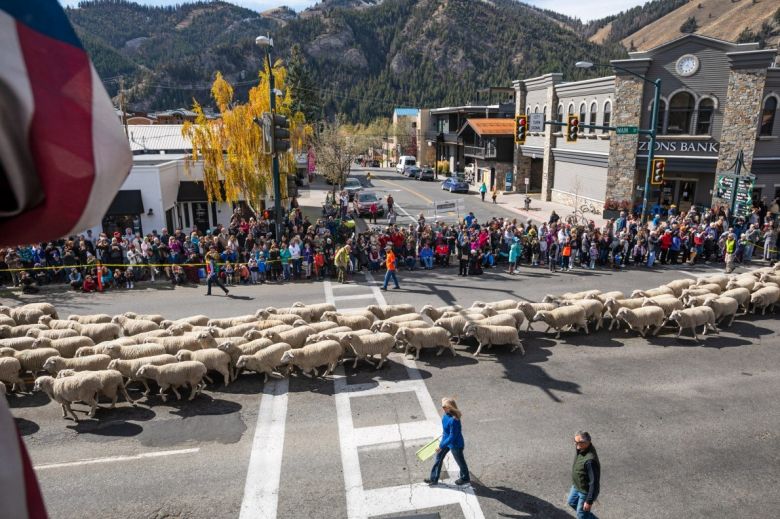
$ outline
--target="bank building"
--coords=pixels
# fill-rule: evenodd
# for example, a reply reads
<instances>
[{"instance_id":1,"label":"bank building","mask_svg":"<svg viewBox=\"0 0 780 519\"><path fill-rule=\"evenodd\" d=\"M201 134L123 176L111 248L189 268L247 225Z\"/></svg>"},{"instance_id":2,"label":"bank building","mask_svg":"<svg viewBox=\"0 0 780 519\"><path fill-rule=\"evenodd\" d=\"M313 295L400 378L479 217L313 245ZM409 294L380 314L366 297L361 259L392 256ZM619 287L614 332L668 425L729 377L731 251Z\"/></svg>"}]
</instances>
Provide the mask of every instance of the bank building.
<instances>
[{"instance_id":1,"label":"bank building","mask_svg":"<svg viewBox=\"0 0 780 519\"><path fill-rule=\"evenodd\" d=\"M715 181L718 173L733 172L739 155L743 157L741 172L756 175L752 200L770 202L780 194L780 125L777 114L780 97L780 69L775 66L776 49L759 49L758 43L738 44L693 34L688 34L644 52L629 52L629 59L611 61L602 69L615 75L567 83L559 73L514 81L516 114L543 114L545 120L566 122L571 113L585 125L624 126L650 129L655 90L652 80L661 79L655 157L667 160L663 184L649 186L648 205L676 206L681 210L718 203ZM570 205L588 203L601 207L608 200L636 207L642 202L649 141L649 136L638 134L621 135L600 129L579 128L576 142L566 142L565 127L546 125L543 132L528 133L524 144L515 146L513 167L516 185L522 186L527 177L531 185L541 185L541 198ZM650 81L645 81L627 71L643 76Z\"/></svg>"}]
</instances>

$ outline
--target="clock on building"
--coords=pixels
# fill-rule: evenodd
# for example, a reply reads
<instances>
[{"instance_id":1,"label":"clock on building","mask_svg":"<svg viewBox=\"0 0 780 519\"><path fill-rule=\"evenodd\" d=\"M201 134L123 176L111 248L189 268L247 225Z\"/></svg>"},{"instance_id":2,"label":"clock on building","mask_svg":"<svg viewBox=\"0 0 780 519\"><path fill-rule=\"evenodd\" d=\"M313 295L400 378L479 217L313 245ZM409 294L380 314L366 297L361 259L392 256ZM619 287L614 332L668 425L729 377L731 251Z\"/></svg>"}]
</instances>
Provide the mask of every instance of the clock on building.
<instances>
[{"instance_id":1,"label":"clock on building","mask_svg":"<svg viewBox=\"0 0 780 519\"><path fill-rule=\"evenodd\" d=\"M681 76L690 76L697 72L699 68L699 60L695 55L687 54L682 56L677 60L676 65L676 72Z\"/></svg>"}]
</instances>

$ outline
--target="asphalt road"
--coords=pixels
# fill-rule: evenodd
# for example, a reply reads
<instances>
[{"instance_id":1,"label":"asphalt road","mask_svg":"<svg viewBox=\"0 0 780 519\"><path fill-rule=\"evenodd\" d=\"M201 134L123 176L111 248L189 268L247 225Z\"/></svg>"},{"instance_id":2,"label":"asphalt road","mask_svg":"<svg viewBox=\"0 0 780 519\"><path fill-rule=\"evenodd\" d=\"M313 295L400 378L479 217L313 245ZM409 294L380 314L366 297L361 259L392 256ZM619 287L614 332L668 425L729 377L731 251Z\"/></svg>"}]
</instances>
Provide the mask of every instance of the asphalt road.
<instances>
[{"instance_id":1,"label":"asphalt road","mask_svg":"<svg viewBox=\"0 0 780 519\"><path fill-rule=\"evenodd\" d=\"M640 518L774 517L778 508L780 405L777 398L780 363L777 317L750 316L698 344L686 339L675 340L672 329L648 341L623 331L564 335L558 341L536 329L524 335L525 357L496 347L475 360L471 343L456 347L458 355L424 353L416 364L396 353L379 372L364 364L344 366L338 376L311 380L301 376L264 385L258 375L244 375L230 386L212 385L192 402L162 402L158 397L142 398L136 408L122 402L116 410L100 409L96 419L75 424L42 394L11 396L10 405L37 469L51 518L152 518L298 518L407 517L434 513L443 518L481 517L571 518L563 499L570 485L573 433L581 428L591 431L603 466L602 494L596 510L600 518ZM372 303L461 304L512 297L538 300L548 293L598 288L603 290L648 288L675 278L705 274L706 268L623 272L581 271L551 275L546 270L525 268L514 278L497 269L476 278L459 278L453 269L400 273L402 290L378 291L377 281L359 274L347 287L318 283L233 288L230 296L204 297L204 288L155 288L96 295L57 293L22 300L50 300L64 313L116 313L133 310L178 317L201 313L217 317L244 314L269 305L284 306L297 300L309 302L334 301L340 309L364 307ZM431 466L417 461L413 452L437 434L439 398L454 395L464 413L466 453L474 481L473 493L447 485L431 491L419 484ZM438 186L399 178L389 180L418 194L401 189L392 196L412 208L415 197L435 195ZM17 304L19 299L0 298L1 304Z\"/></svg>"}]
</instances>

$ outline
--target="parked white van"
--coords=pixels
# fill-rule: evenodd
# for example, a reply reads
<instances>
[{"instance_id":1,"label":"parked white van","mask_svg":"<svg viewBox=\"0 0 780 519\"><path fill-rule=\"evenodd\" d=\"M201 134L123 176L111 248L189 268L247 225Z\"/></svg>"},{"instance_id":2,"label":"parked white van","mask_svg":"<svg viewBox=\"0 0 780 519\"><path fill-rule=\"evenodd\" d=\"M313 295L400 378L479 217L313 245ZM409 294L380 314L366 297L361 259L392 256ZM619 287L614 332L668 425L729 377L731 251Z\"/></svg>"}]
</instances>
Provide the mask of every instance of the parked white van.
<instances>
[{"instance_id":1,"label":"parked white van","mask_svg":"<svg viewBox=\"0 0 780 519\"><path fill-rule=\"evenodd\" d=\"M406 167L411 166L416 166L416 158L413 156L401 156L396 166L396 172L403 174Z\"/></svg>"}]
</instances>

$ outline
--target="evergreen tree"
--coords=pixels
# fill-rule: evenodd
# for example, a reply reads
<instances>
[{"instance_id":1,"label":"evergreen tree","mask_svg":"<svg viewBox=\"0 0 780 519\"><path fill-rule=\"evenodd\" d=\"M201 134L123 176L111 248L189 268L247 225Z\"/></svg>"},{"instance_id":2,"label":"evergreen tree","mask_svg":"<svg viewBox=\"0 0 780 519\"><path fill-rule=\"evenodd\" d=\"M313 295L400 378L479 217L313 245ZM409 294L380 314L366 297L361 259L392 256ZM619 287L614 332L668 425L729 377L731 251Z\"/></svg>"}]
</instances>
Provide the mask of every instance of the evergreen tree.
<instances>
[{"instance_id":1,"label":"evergreen tree","mask_svg":"<svg viewBox=\"0 0 780 519\"><path fill-rule=\"evenodd\" d=\"M302 51L298 44L294 44L291 49L290 56L287 69L288 73L287 80L291 95L292 101L292 111L303 113L307 122L313 122L319 119L322 113L322 104L314 84L311 73L308 68Z\"/></svg>"},{"instance_id":2,"label":"evergreen tree","mask_svg":"<svg viewBox=\"0 0 780 519\"><path fill-rule=\"evenodd\" d=\"M680 30L681 33L695 33L699 27L695 17L691 16L681 25Z\"/></svg>"}]
</instances>

